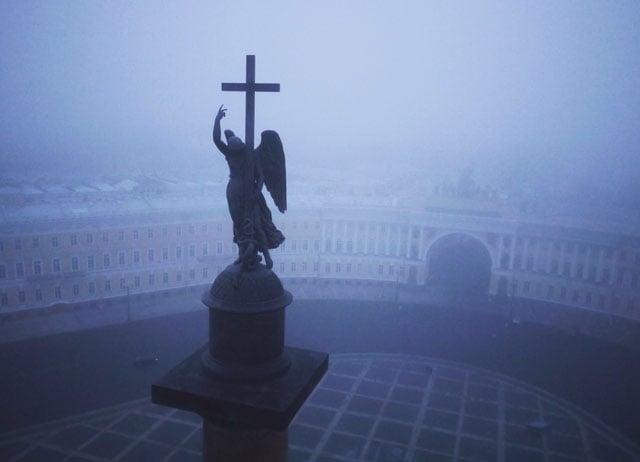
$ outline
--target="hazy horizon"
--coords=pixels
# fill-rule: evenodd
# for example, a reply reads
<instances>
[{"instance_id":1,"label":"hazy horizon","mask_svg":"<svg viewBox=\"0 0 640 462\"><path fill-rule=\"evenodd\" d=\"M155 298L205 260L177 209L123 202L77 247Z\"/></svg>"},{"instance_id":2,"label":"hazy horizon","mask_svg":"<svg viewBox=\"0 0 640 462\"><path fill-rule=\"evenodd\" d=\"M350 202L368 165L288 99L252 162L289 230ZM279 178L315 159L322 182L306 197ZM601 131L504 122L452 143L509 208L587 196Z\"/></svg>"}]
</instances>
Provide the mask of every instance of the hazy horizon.
<instances>
[{"instance_id":1,"label":"hazy horizon","mask_svg":"<svg viewBox=\"0 0 640 462\"><path fill-rule=\"evenodd\" d=\"M211 127L216 108L223 103L230 110L222 125L243 134L244 96L220 91L220 83L244 81L245 54L256 54L258 82L280 82L281 93L257 94L256 131L276 129L284 141L290 171L333 166L362 174L365 165L399 164L411 171L422 169L429 175L471 166L479 178L494 182L557 183L562 187L636 196L640 179L637 157L640 139L640 5L636 2L431 2L286 2L257 3L245 1L161 3L153 2L4 1L0 6L2 55L0 59L0 136L4 175L18 174L22 176L171 171L217 174L227 168L211 142Z\"/></svg>"}]
</instances>

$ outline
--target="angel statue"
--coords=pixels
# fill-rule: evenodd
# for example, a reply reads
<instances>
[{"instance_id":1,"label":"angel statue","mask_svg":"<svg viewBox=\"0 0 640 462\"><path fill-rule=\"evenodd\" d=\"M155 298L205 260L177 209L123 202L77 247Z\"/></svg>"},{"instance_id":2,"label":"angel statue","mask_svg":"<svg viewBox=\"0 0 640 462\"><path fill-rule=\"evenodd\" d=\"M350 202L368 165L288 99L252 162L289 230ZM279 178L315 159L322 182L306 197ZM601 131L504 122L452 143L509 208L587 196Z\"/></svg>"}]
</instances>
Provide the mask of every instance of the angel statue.
<instances>
[{"instance_id":1,"label":"angel statue","mask_svg":"<svg viewBox=\"0 0 640 462\"><path fill-rule=\"evenodd\" d=\"M260 260L257 252L262 253L267 268L271 269L274 265L269 250L277 248L285 239L284 235L277 229L272 220L272 216L262 193L264 183L280 213L284 213L287 207L286 198L286 172L283 146L279 136L274 130L262 131L260 144L253 153L248 152L245 143L230 130L225 130L226 145L221 138L221 119L226 116L226 109L221 105L215 118L213 130L213 141L227 161L230 172L226 193L229 211L233 222L233 241L238 245L239 253L236 263L242 263L244 268L256 267Z\"/></svg>"}]
</instances>

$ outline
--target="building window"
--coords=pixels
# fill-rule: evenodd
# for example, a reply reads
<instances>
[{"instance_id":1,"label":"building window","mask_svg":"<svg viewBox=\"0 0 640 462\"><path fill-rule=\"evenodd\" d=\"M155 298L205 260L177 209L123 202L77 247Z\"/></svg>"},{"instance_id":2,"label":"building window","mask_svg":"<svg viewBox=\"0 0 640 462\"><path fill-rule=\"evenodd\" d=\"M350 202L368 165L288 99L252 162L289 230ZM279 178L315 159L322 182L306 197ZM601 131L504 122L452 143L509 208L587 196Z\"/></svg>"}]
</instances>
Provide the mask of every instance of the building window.
<instances>
[{"instance_id":1,"label":"building window","mask_svg":"<svg viewBox=\"0 0 640 462\"><path fill-rule=\"evenodd\" d=\"M107 268L110 266L110 255L108 254L104 254L103 257L103 265L106 269Z\"/></svg>"},{"instance_id":2,"label":"building window","mask_svg":"<svg viewBox=\"0 0 640 462\"><path fill-rule=\"evenodd\" d=\"M124 278L120 278L119 282L119 286L121 290L127 289L126 288L126 282Z\"/></svg>"},{"instance_id":3,"label":"building window","mask_svg":"<svg viewBox=\"0 0 640 462\"><path fill-rule=\"evenodd\" d=\"M95 265L95 260L94 256L88 256L87 259L87 266L89 270L94 269Z\"/></svg>"},{"instance_id":4,"label":"building window","mask_svg":"<svg viewBox=\"0 0 640 462\"><path fill-rule=\"evenodd\" d=\"M176 258L178 259L182 259L182 250L183 250L181 246L177 246L176 249Z\"/></svg>"},{"instance_id":5,"label":"building window","mask_svg":"<svg viewBox=\"0 0 640 462\"><path fill-rule=\"evenodd\" d=\"M514 269L519 269L521 268L522 258L520 255L516 255L514 259Z\"/></svg>"},{"instance_id":6,"label":"building window","mask_svg":"<svg viewBox=\"0 0 640 462\"><path fill-rule=\"evenodd\" d=\"M285 266L283 262L280 262L279 265L279 271L282 273L284 273L285 269Z\"/></svg>"},{"instance_id":7,"label":"building window","mask_svg":"<svg viewBox=\"0 0 640 462\"><path fill-rule=\"evenodd\" d=\"M319 264L318 262L314 262L313 269L314 272L318 272L319 270Z\"/></svg>"},{"instance_id":8,"label":"building window","mask_svg":"<svg viewBox=\"0 0 640 462\"><path fill-rule=\"evenodd\" d=\"M331 268L329 263L326 263L325 266L325 273L329 273Z\"/></svg>"},{"instance_id":9,"label":"building window","mask_svg":"<svg viewBox=\"0 0 640 462\"><path fill-rule=\"evenodd\" d=\"M15 241L15 248L16 250L20 250L22 247L22 242L20 238L16 238Z\"/></svg>"},{"instance_id":10,"label":"building window","mask_svg":"<svg viewBox=\"0 0 640 462\"><path fill-rule=\"evenodd\" d=\"M121 251L121 252L118 253L118 264L121 265L125 265L125 253Z\"/></svg>"},{"instance_id":11,"label":"building window","mask_svg":"<svg viewBox=\"0 0 640 462\"><path fill-rule=\"evenodd\" d=\"M167 236L167 228L165 227L163 227L161 231L161 233L163 237Z\"/></svg>"},{"instance_id":12,"label":"building window","mask_svg":"<svg viewBox=\"0 0 640 462\"><path fill-rule=\"evenodd\" d=\"M291 264L291 272L295 272L296 270L296 264L297 263L293 262Z\"/></svg>"},{"instance_id":13,"label":"building window","mask_svg":"<svg viewBox=\"0 0 640 462\"><path fill-rule=\"evenodd\" d=\"M342 272L341 271L341 265L342 264L338 263L337 262L335 272L338 273Z\"/></svg>"},{"instance_id":14,"label":"building window","mask_svg":"<svg viewBox=\"0 0 640 462\"><path fill-rule=\"evenodd\" d=\"M617 311L620 307L620 298L617 296L613 296L611 300L611 308L612 310Z\"/></svg>"},{"instance_id":15,"label":"building window","mask_svg":"<svg viewBox=\"0 0 640 462\"><path fill-rule=\"evenodd\" d=\"M136 230L133 230L133 238L134 240L138 240L139 238L139 232L136 228Z\"/></svg>"},{"instance_id":16,"label":"building window","mask_svg":"<svg viewBox=\"0 0 640 462\"><path fill-rule=\"evenodd\" d=\"M315 252L319 252L320 250L320 241L318 240L314 240L314 250Z\"/></svg>"},{"instance_id":17,"label":"building window","mask_svg":"<svg viewBox=\"0 0 640 462\"><path fill-rule=\"evenodd\" d=\"M203 256L207 256L208 254L208 243L203 243L202 246L202 254Z\"/></svg>"},{"instance_id":18,"label":"building window","mask_svg":"<svg viewBox=\"0 0 640 462\"><path fill-rule=\"evenodd\" d=\"M56 237L52 237L52 247L58 247L58 238Z\"/></svg>"},{"instance_id":19,"label":"building window","mask_svg":"<svg viewBox=\"0 0 640 462\"><path fill-rule=\"evenodd\" d=\"M346 270L347 273L351 273L352 267L351 263L347 263Z\"/></svg>"},{"instance_id":20,"label":"building window","mask_svg":"<svg viewBox=\"0 0 640 462\"><path fill-rule=\"evenodd\" d=\"M190 269L189 272L189 277L191 281L195 280L195 269Z\"/></svg>"},{"instance_id":21,"label":"building window","mask_svg":"<svg viewBox=\"0 0 640 462\"><path fill-rule=\"evenodd\" d=\"M201 231L202 233L206 233L208 231L208 227L207 224L202 224L201 227Z\"/></svg>"},{"instance_id":22,"label":"building window","mask_svg":"<svg viewBox=\"0 0 640 462\"><path fill-rule=\"evenodd\" d=\"M61 271L60 260L58 259L54 259L53 262L53 272L57 272L56 273Z\"/></svg>"},{"instance_id":23,"label":"building window","mask_svg":"<svg viewBox=\"0 0 640 462\"><path fill-rule=\"evenodd\" d=\"M534 260L533 262L533 257L528 257L526 261L526 269L527 271L531 271L533 270L533 266Z\"/></svg>"},{"instance_id":24,"label":"building window","mask_svg":"<svg viewBox=\"0 0 640 462\"><path fill-rule=\"evenodd\" d=\"M139 276L135 276L134 279L134 286L135 288L139 288L140 286L140 278Z\"/></svg>"},{"instance_id":25,"label":"building window","mask_svg":"<svg viewBox=\"0 0 640 462\"><path fill-rule=\"evenodd\" d=\"M181 236L182 234L182 230L180 226L177 226L176 228L176 232L177 236Z\"/></svg>"},{"instance_id":26,"label":"building window","mask_svg":"<svg viewBox=\"0 0 640 462\"><path fill-rule=\"evenodd\" d=\"M529 281L525 281L523 287L523 293L528 294L530 290L530 283Z\"/></svg>"},{"instance_id":27,"label":"building window","mask_svg":"<svg viewBox=\"0 0 640 462\"><path fill-rule=\"evenodd\" d=\"M39 248L39 239L38 237L34 237L32 241L32 246L35 250L35 248Z\"/></svg>"},{"instance_id":28,"label":"building window","mask_svg":"<svg viewBox=\"0 0 640 462\"><path fill-rule=\"evenodd\" d=\"M222 254L223 252L223 244L220 242L218 242L217 245L217 254Z\"/></svg>"},{"instance_id":29,"label":"building window","mask_svg":"<svg viewBox=\"0 0 640 462\"><path fill-rule=\"evenodd\" d=\"M154 286L155 284L155 276L154 274L150 274L148 278L148 285L150 286Z\"/></svg>"},{"instance_id":30,"label":"building window","mask_svg":"<svg viewBox=\"0 0 640 462\"><path fill-rule=\"evenodd\" d=\"M309 243L308 240L304 239L302 244L302 248L304 252L307 252L309 247Z\"/></svg>"},{"instance_id":31,"label":"building window","mask_svg":"<svg viewBox=\"0 0 640 462\"><path fill-rule=\"evenodd\" d=\"M24 304L26 301L26 296L24 291L19 291L18 294L18 300L20 304Z\"/></svg>"},{"instance_id":32,"label":"building window","mask_svg":"<svg viewBox=\"0 0 640 462\"><path fill-rule=\"evenodd\" d=\"M79 267L78 261L78 257L72 257L71 259L71 263L72 271L78 271Z\"/></svg>"},{"instance_id":33,"label":"building window","mask_svg":"<svg viewBox=\"0 0 640 462\"><path fill-rule=\"evenodd\" d=\"M89 282L89 284L88 288L89 294L95 294L95 288L96 290L95 282Z\"/></svg>"},{"instance_id":34,"label":"building window","mask_svg":"<svg viewBox=\"0 0 640 462\"><path fill-rule=\"evenodd\" d=\"M168 282L169 276L167 272L164 272L163 275L163 284L167 284Z\"/></svg>"},{"instance_id":35,"label":"building window","mask_svg":"<svg viewBox=\"0 0 640 462\"><path fill-rule=\"evenodd\" d=\"M209 274L208 276L208 268L206 267L205 266L202 270L202 277L204 278L208 278Z\"/></svg>"},{"instance_id":36,"label":"building window","mask_svg":"<svg viewBox=\"0 0 640 462\"><path fill-rule=\"evenodd\" d=\"M120 230L117 235L118 236L118 240L120 241L124 240L124 231Z\"/></svg>"},{"instance_id":37,"label":"building window","mask_svg":"<svg viewBox=\"0 0 640 462\"><path fill-rule=\"evenodd\" d=\"M189 247L189 256L191 257L195 257L195 244L190 244Z\"/></svg>"},{"instance_id":38,"label":"building window","mask_svg":"<svg viewBox=\"0 0 640 462\"><path fill-rule=\"evenodd\" d=\"M336 241L336 252L342 252L343 245L342 240L340 240L340 239Z\"/></svg>"},{"instance_id":39,"label":"building window","mask_svg":"<svg viewBox=\"0 0 640 462\"><path fill-rule=\"evenodd\" d=\"M40 289L36 289L35 294L36 301L42 301L43 298L42 294L42 290Z\"/></svg>"},{"instance_id":40,"label":"building window","mask_svg":"<svg viewBox=\"0 0 640 462\"><path fill-rule=\"evenodd\" d=\"M294 253L297 249L297 240L293 240L291 244L291 249Z\"/></svg>"},{"instance_id":41,"label":"building window","mask_svg":"<svg viewBox=\"0 0 640 462\"><path fill-rule=\"evenodd\" d=\"M383 275L384 267L383 265L379 265L378 268L378 275L382 276Z\"/></svg>"},{"instance_id":42,"label":"building window","mask_svg":"<svg viewBox=\"0 0 640 462\"><path fill-rule=\"evenodd\" d=\"M111 290L111 282L108 278L105 282L104 288L106 292L110 292Z\"/></svg>"},{"instance_id":43,"label":"building window","mask_svg":"<svg viewBox=\"0 0 640 462\"><path fill-rule=\"evenodd\" d=\"M7 293L4 293L4 292L0 294L0 305L3 306L3 307L8 305L8 297Z\"/></svg>"},{"instance_id":44,"label":"building window","mask_svg":"<svg viewBox=\"0 0 640 462\"><path fill-rule=\"evenodd\" d=\"M136 250L133 253L133 263L135 264L139 264L140 262L140 251Z\"/></svg>"},{"instance_id":45,"label":"building window","mask_svg":"<svg viewBox=\"0 0 640 462\"><path fill-rule=\"evenodd\" d=\"M302 264L302 272L306 272L307 270L307 264L308 263L304 262Z\"/></svg>"},{"instance_id":46,"label":"building window","mask_svg":"<svg viewBox=\"0 0 640 462\"><path fill-rule=\"evenodd\" d=\"M148 238L152 238L154 237L154 233L153 229L149 228L151 229L148 229Z\"/></svg>"},{"instance_id":47,"label":"building window","mask_svg":"<svg viewBox=\"0 0 640 462\"><path fill-rule=\"evenodd\" d=\"M79 285L77 284L73 284L73 294L74 296L78 296L79 294Z\"/></svg>"},{"instance_id":48,"label":"building window","mask_svg":"<svg viewBox=\"0 0 640 462\"><path fill-rule=\"evenodd\" d=\"M154 262L155 257L154 250L155 249L148 249L148 262Z\"/></svg>"},{"instance_id":49,"label":"building window","mask_svg":"<svg viewBox=\"0 0 640 462\"><path fill-rule=\"evenodd\" d=\"M176 280L177 282L181 282L182 280L182 272L178 271L176 275Z\"/></svg>"},{"instance_id":50,"label":"building window","mask_svg":"<svg viewBox=\"0 0 640 462\"><path fill-rule=\"evenodd\" d=\"M219 223L217 225L217 230L218 232L222 232L222 225L223 224Z\"/></svg>"},{"instance_id":51,"label":"building window","mask_svg":"<svg viewBox=\"0 0 640 462\"><path fill-rule=\"evenodd\" d=\"M347 253L353 253L353 241L349 240L347 243Z\"/></svg>"},{"instance_id":52,"label":"building window","mask_svg":"<svg viewBox=\"0 0 640 462\"><path fill-rule=\"evenodd\" d=\"M89 233L86 236L86 241L89 245L90 244L93 242L93 235Z\"/></svg>"},{"instance_id":53,"label":"building window","mask_svg":"<svg viewBox=\"0 0 640 462\"><path fill-rule=\"evenodd\" d=\"M104 243L108 243L109 241L109 236L107 232L104 232L102 236L102 242Z\"/></svg>"},{"instance_id":54,"label":"building window","mask_svg":"<svg viewBox=\"0 0 640 462\"><path fill-rule=\"evenodd\" d=\"M605 303L606 299L604 295L599 295L598 300L598 307L600 308L604 308Z\"/></svg>"},{"instance_id":55,"label":"building window","mask_svg":"<svg viewBox=\"0 0 640 462\"><path fill-rule=\"evenodd\" d=\"M6 278L6 267L3 263L1 266L0 264L0 279L2 279Z\"/></svg>"},{"instance_id":56,"label":"building window","mask_svg":"<svg viewBox=\"0 0 640 462\"><path fill-rule=\"evenodd\" d=\"M560 293L560 298L561 300L565 300L567 295L567 289L564 287L562 287Z\"/></svg>"},{"instance_id":57,"label":"building window","mask_svg":"<svg viewBox=\"0 0 640 462\"><path fill-rule=\"evenodd\" d=\"M56 299L60 299L62 297L62 293L61 288L60 286L56 286L54 289L54 295Z\"/></svg>"}]
</instances>

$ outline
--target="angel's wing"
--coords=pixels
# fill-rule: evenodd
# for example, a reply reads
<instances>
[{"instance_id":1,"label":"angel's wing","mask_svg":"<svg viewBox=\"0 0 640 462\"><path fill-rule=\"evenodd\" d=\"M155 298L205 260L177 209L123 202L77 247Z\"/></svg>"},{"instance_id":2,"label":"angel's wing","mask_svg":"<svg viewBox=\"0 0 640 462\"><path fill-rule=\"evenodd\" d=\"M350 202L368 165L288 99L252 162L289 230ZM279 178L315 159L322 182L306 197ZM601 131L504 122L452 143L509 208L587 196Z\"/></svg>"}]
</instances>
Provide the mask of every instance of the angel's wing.
<instances>
[{"instance_id":1,"label":"angel's wing","mask_svg":"<svg viewBox=\"0 0 640 462\"><path fill-rule=\"evenodd\" d=\"M281 213L285 212L287 208L286 187L286 172L285 157L282 143L278 134L274 131L270 130L262 131L260 144L256 149L256 158L260 163L264 177L264 182L267 189Z\"/></svg>"}]
</instances>

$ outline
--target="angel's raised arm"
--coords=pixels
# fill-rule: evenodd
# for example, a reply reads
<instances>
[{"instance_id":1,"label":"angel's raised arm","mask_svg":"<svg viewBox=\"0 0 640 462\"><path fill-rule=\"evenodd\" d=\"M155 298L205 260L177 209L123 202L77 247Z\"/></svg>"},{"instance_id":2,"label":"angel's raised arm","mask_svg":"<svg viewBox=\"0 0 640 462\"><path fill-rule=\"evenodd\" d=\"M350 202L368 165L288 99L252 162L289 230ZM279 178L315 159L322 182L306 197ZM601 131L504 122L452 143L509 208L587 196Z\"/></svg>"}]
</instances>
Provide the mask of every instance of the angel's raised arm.
<instances>
[{"instance_id":1,"label":"angel's raised arm","mask_svg":"<svg viewBox=\"0 0 640 462\"><path fill-rule=\"evenodd\" d=\"M220 120L226 116L226 109L221 105L215 118L213 129L212 137L214 143L220 151L226 156L228 152L228 146L222 141L221 136L221 129Z\"/></svg>"}]
</instances>

